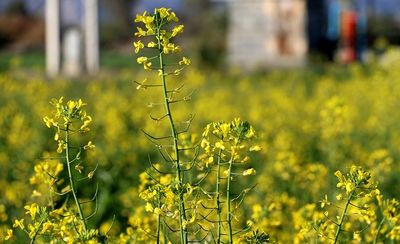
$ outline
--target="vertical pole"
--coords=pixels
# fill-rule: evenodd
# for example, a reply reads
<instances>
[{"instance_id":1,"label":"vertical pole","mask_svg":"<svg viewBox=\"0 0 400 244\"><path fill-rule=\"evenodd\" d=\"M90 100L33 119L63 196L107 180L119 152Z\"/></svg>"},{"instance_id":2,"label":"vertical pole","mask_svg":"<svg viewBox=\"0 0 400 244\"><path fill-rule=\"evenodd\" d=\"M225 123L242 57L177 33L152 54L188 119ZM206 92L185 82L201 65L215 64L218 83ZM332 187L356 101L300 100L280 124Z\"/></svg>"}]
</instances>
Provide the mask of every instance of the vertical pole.
<instances>
[{"instance_id":1,"label":"vertical pole","mask_svg":"<svg viewBox=\"0 0 400 244\"><path fill-rule=\"evenodd\" d=\"M46 21L45 25L46 29L46 72L49 77L53 77L59 73L60 65L60 31L59 8L59 0L47 0L45 9Z\"/></svg>"},{"instance_id":2,"label":"vertical pole","mask_svg":"<svg viewBox=\"0 0 400 244\"><path fill-rule=\"evenodd\" d=\"M98 0L84 0L85 21L85 41L86 67L89 74L94 74L98 72L99 68L99 34L98 27L99 29L98 16Z\"/></svg>"}]
</instances>

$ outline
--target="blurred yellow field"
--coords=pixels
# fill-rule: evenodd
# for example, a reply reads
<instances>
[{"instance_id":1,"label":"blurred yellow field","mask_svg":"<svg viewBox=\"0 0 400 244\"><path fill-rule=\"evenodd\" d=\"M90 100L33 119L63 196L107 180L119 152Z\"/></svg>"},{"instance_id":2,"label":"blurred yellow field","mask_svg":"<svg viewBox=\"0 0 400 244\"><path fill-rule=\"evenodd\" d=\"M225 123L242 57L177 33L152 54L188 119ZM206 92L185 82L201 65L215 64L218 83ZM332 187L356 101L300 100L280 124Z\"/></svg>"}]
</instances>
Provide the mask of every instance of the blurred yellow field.
<instances>
[{"instance_id":1,"label":"blurred yellow field","mask_svg":"<svg viewBox=\"0 0 400 244\"><path fill-rule=\"evenodd\" d=\"M257 141L264 150L252 161L258 175L251 180L258 185L245 201L242 218L252 221L281 243L297 238L301 244L303 238L316 239L318 235L315 231L303 235L302 227L319 207L319 202L326 194L331 200L336 194L336 177L332 174L337 170L345 171L353 164L360 165L371 172L385 198L398 197L399 153L399 101L400 85L395 67L361 66L355 65L350 67L333 67L320 74L298 71L276 71L268 74L251 77L223 77L215 73L203 74L201 70L188 70L181 79L185 81L187 91L195 90L192 100L175 110L176 117L184 121L192 112L196 115L190 132L200 138L204 126L211 121L229 120L238 117L248 120L258 133ZM159 133L160 129L155 129L149 115L149 96L147 91L138 91L130 77L144 76L127 72L114 77L105 77L100 80L84 82L67 82L62 80L49 83L35 78L14 78L12 74L2 74L0 80L2 93L0 110L1 126L1 162L2 232L5 236L8 224L23 213L23 205L36 199L32 194L34 186L28 183L35 166L47 152L52 154L56 151L51 132L45 126L42 119L52 109L48 102L51 98L63 95L66 99L81 98L88 104L87 108L93 119L90 138L97 147L84 161L90 167L100 164L95 177L100 185L99 211L93 223L101 224L101 231L111 224L114 214L116 219L110 232L116 235L130 225L136 231L144 225L151 229L151 215L141 216L144 203L139 199L137 191L139 176L148 166L147 153L160 160L153 147L140 130L144 129ZM82 191L87 192L93 187L84 184ZM371 240L369 236L361 232L362 240ZM369 228L378 228L374 221Z\"/></svg>"},{"instance_id":2,"label":"blurred yellow field","mask_svg":"<svg viewBox=\"0 0 400 244\"><path fill-rule=\"evenodd\" d=\"M134 43L138 53L146 46L159 52L155 58L139 57L137 62L154 73L123 70L118 73L104 73L94 80L68 81L63 79L48 81L35 74L19 73L17 67L0 75L0 238L12 243L146 243L268 243L395 243L400 241L399 167L400 149L400 75L399 62L373 63L367 65L327 66L319 69L279 70L246 76L228 72L224 74L194 66L185 68L191 61L185 57L177 59L178 68L169 73L163 64L165 55L177 52L179 48L169 40L181 32L181 26L162 32L163 23L175 22L176 15L165 9L158 9L154 15L139 15L136 20L146 25L147 33L139 28L137 36L157 36L158 43Z\"/></svg>"}]
</instances>

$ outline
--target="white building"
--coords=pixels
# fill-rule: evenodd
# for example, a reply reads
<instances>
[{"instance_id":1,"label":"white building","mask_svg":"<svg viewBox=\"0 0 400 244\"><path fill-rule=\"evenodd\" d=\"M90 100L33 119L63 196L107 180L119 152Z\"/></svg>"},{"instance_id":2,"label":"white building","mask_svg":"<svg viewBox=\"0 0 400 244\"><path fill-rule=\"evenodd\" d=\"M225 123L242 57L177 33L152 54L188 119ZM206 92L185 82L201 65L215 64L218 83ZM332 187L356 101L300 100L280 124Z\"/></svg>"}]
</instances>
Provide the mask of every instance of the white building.
<instances>
[{"instance_id":1,"label":"white building","mask_svg":"<svg viewBox=\"0 0 400 244\"><path fill-rule=\"evenodd\" d=\"M228 61L230 66L246 69L250 69L260 67L286 67L301 66L305 64L307 51L306 24L306 0L230 0L228 3L228 14L229 22L227 42L228 50Z\"/></svg>"}]
</instances>

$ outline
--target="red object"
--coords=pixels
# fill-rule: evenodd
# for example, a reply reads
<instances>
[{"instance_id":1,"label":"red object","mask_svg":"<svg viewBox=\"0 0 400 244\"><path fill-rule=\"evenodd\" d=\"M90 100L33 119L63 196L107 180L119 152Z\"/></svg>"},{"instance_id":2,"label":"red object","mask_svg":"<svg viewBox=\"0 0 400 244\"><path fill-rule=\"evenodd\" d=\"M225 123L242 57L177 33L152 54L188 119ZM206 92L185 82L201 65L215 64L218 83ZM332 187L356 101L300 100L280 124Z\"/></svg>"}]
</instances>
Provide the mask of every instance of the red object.
<instances>
[{"instance_id":1,"label":"red object","mask_svg":"<svg viewBox=\"0 0 400 244\"><path fill-rule=\"evenodd\" d=\"M341 53L341 58L343 62L348 63L356 60L356 31L357 13L354 11L348 11L344 10L342 13L341 18L341 44L342 48Z\"/></svg>"}]
</instances>

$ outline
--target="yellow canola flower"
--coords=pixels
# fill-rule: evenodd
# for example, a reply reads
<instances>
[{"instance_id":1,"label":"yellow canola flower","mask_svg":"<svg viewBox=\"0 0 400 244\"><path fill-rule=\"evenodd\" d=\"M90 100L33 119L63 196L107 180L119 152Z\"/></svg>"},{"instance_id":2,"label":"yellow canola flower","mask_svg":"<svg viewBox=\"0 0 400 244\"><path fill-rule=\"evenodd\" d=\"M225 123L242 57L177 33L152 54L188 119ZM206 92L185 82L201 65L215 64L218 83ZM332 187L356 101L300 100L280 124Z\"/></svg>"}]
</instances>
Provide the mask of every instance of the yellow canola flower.
<instances>
[{"instance_id":1,"label":"yellow canola flower","mask_svg":"<svg viewBox=\"0 0 400 244\"><path fill-rule=\"evenodd\" d=\"M190 195L193 193L194 188L188 183L187 182L186 186L187 193L185 194Z\"/></svg>"},{"instance_id":2,"label":"yellow canola flower","mask_svg":"<svg viewBox=\"0 0 400 244\"><path fill-rule=\"evenodd\" d=\"M138 37L146 36L147 34L147 32L141 28L139 27L137 27L137 31L134 35Z\"/></svg>"},{"instance_id":3,"label":"yellow canola flower","mask_svg":"<svg viewBox=\"0 0 400 244\"><path fill-rule=\"evenodd\" d=\"M88 126L89 126L92 120L91 116L86 116L82 126L80 127L80 131L81 130L85 132L89 130Z\"/></svg>"},{"instance_id":4,"label":"yellow canola flower","mask_svg":"<svg viewBox=\"0 0 400 244\"><path fill-rule=\"evenodd\" d=\"M211 156L207 159L206 164L207 167L214 162L214 158L215 157Z\"/></svg>"},{"instance_id":5,"label":"yellow canola flower","mask_svg":"<svg viewBox=\"0 0 400 244\"><path fill-rule=\"evenodd\" d=\"M53 176L56 175L58 175L63 169L64 168L63 164L59 163L57 163L55 167Z\"/></svg>"},{"instance_id":6,"label":"yellow canola flower","mask_svg":"<svg viewBox=\"0 0 400 244\"><path fill-rule=\"evenodd\" d=\"M160 8L156 9L156 12L159 13L159 14L161 18L165 18L169 16L170 15L169 10L170 12L170 8L167 8L169 9L162 7L164 8Z\"/></svg>"},{"instance_id":7,"label":"yellow canola flower","mask_svg":"<svg viewBox=\"0 0 400 244\"><path fill-rule=\"evenodd\" d=\"M134 22L141 22L145 24L149 24L153 22L154 21L154 17L151 16L147 14L147 11L143 11L145 12L142 15L138 14L137 14L135 19Z\"/></svg>"},{"instance_id":8,"label":"yellow canola flower","mask_svg":"<svg viewBox=\"0 0 400 244\"><path fill-rule=\"evenodd\" d=\"M154 35L155 35L155 30L153 29L148 29L146 33L147 36Z\"/></svg>"},{"instance_id":9,"label":"yellow canola flower","mask_svg":"<svg viewBox=\"0 0 400 244\"><path fill-rule=\"evenodd\" d=\"M230 172L228 169L223 171L224 175L229 176Z\"/></svg>"},{"instance_id":10,"label":"yellow canola flower","mask_svg":"<svg viewBox=\"0 0 400 244\"><path fill-rule=\"evenodd\" d=\"M82 99L78 99L78 107L80 108L88 104L84 103L83 103Z\"/></svg>"},{"instance_id":11,"label":"yellow canola flower","mask_svg":"<svg viewBox=\"0 0 400 244\"><path fill-rule=\"evenodd\" d=\"M53 227L53 223L49 222L45 222L43 225L41 232L43 234L48 231L52 229Z\"/></svg>"},{"instance_id":12,"label":"yellow canola flower","mask_svg":"<svg viewBox=\"0 0 400 244\"><path fill-rule=\"evenodd\" d=\"M25 228L24 223L24 219L18 220L19 219L15 219L13 226L15 228L19 227L20 228L22 229L20 230L24 230Z\"/></svg>"},{"instance_id":13,"label":"yellow canola flower","mask_svg":"<svg viewBox=\"0 0 400 244\"><path fill-rule=\"evenodd\" d=\"M173 28L171 36L173 37L183 32L184 26L185 25L178 25L180 26L176 26Z\"/></svg>"},{"instance_id":14,"label":"yellow canola flower","mask_svg":"<svg viewBox=\"0 0 400 244\"><path fill-rule=\"evenodd\" d=\"M261 146L257 145L255 145L251 147L250 146L249 151L252 151L257 152L262 150Z\"/></svg>"},{"instance_id":15,"label":"yellow canola flower","mask_svg":"<svg viewBox=\"0 0 400 244\"><path fill-rule=\"evenodd\" d=\"M36 197L41 197L42 195L42 193L36 190L33 190L32 195L31 193L31 197L35 198Z\"/></svg>"},{"instance_id":16,"label":"yellow canola flower","mask_svg":"<svg viewBox=\"0 0 400 244\"><path fill-rule=\"evenodd\" d=\"M179 65L190 65L191 61L191 60L185 57L184 56L180 62L179 60Z\"/></svg>"},{"instance_id":17,"label":"yellow canola flower","mask_svg":"<svg viewBox=\"0 0 400 244\"><path fill-rule=\"evenodd\" d=\"M143 20L147 13L147 11L144 11L143 14L139 15L141 14L137 14L135 19L134 22L143 22Z\"/></svg>"},{"instance_id":18,"label":"yellow canola flower","mask_svg":"<svg viewBox=\"0 0 400 244\"><path fill-rule=\"evenodd\" d=\"M240 162L242 163L246 163L250 161L250 157L249 156L245 156Z\"/></svg>"},{"instance_id":19,"label":"yellow canola flower","mask_svg":"<svg viewBox=\"0 0 400 244\"><path fill-rule=\"evenodd\" d=\"M64 98L63 96L58 99L53 98L50 103L50 104L55 105L57 106L55 107L59 107L63 102Z\"/></svg>"},{"instance_id":20,"label":"yellow canola flower","mask_svg":"<svg viewBox=\"0 0 400 244\"><path fill-rule=\"evenodd\" d=\"M58 143L57 153L61 154L63 151L63 150L65 147L63 140L59 140Z\"/></svg>"},{"instance_id":21,"label":"yellow canola flower","mask_svg":"<svg viewBox=\"0 0 400 244\"><path fill-rule=\"evenodd\" d=\"M326 193L324 199L320 201L321 203L321 208L325 208L323 207L328 206L331 204L328 200Z\"/></svg>"},{"instance_id":22,"label":"yellow canola flower","mask_svg":"<svg viewBox=\"0 0 400 244\"><path fill-rule=\"evenodd\" d=\"M349 182L348 183L347 182L345 186L346 190L346 193L349 194L355 189L355 187L353 183Z\"/></svg>"},{"instance_id":23,"label":"yellow canola flower","mask_svg":"<svg viewBox=\"0 0 400 244\"><path fill-rule=\"evenodd\" d=\"M95 148L95 145L91 142L93 141L89 141L83 148L85 150L90 150Z\"/></svg>"},{"instance_id":24,"label":"yellow canola flower","mask_svg":"<svg viewBox=\"0 0 400 244\"><path fill-rule=\"evenodd\" d=\"M92 240L88 240L87 243L88 244L97 244L101 243L99 242L95 239L90 239Z\"/></svg>"},{"instance_id":25,"label":"yellow canola flower","mask_svg":"<svg viewBox=\"0 0 400 244\"><path fill-rule=\"evenodd\" d=\"M253 127L251 125L247 133L246 134L246 138L251 139L255 137L255 131Z\"/></svg>"},{"instance_id":26,"label":"yellow canola flower","mask_svg":"<svg viewBox=\"0 0 400 244\"><path fill-rule=\"evenodd\" d=\"M167 185L171 183L171 176L169 175L164 175L160 177L160 184L165 185Z\"/></svg>"},{"instance_id":27,"label":"yellow canola flower","mask_svg":"<svg viewBox=\"0 0 400 244\"><path fill-rule=\"evenodd\" d=\"M145 211L148 212L153 212L154 209L153 208L152 204L148 202L147 204L146 202Z\"/></svg>"},{"instance_id":28,"label":"yellow canola flower","mask_svg":"<svg viewBox=\"0 0 400 244\"><path fill-rule=\"evenodd\" d=\"M165 192L165 202L168 204L174 204L172 203L176 202L176 195L171 190L167 190L169 191Z\"/></svg>"},{"instance_id":29,"label":"yellow canola flower","mask_svg":"<svg viewBox=\"0 0 400 244\"><path fill-rule=\"evenodd\" d=\"M158 45L154 42L149 42L147 45L148 48L153 48L157 46Z\"/></svg>"},{"instance_id":30,"label":"yellow canola flower","mask_svg":"<svg viewBox=\"0 0 400 244\"><path fill-rule=\"evenodd\" d=\"M225 149L225 146L224 146L222 141L219 141L215 143L215 147L220 149L223 150Z\"/></svg>"},{"instance_id":31,"label":"yellow canola flower","mask_svg":"<svg viewBox=\"0 0 400 244\"><path fill-rule=\"evenodd\" d=\"M158 215L162 215L163 213L161 209L157 207L154 209L154 213Z\"/></svg>"},{"instance_id":32,"label":"yellow canola flower","mask_svg":"<svg viewBox=\"0 0 400 244\"><path fill-rule=\"evenodd\" d=\"M146 63L148 60L148 58L146 57L138 57L137 59L137 63L140 64Z\"/></svg>"},{"instance_id":33,"label":"yellow canola flower","mask_svg":"<svg viewBox=\"0 0 400 244\"><path fill-rule=\"evenodd\" d=\"M245 176L255 175L256 174L256 170L253 168L249 168L251 169L248 169L244 171L243 171L242 175Z\"/></svg>"},{"instance_id":34,"label":"yellow canola flower","mask_svg":"<svg viewBox=\"0 0 400 244\"><path fill-rule=\"evenodd\" d=\"M227 136L229 133L231 129L231 128L229 123L224 123L220 125L220 128L222 132L224 137L228 137Z\"/></svg>"},{"instance_id":35,"label":"yellow canola flower","mask_svg":"<svg viewBox=\"0 0 400 244\"><path fill-rule=\"evenodd\" d=\"M145 27L149 27L154 21L154 17L152 16L145 16L143 19L143 23L147 26Z\"/></svg>"},{"instance_id":36,"label":"yellow canola flower","mask_svg":"<svg viewBox=\"0 0 400 244\"><path fill-rule=\"evenodd\" d=\"M54 126L54 120L49 118L46 116L43 118L43 120L48 128L50 128L53 124Z\"/></svg>"},{"instance_id":37,"label":"yellow canola flower","mask_svg":"<svg viewBox=\"0 0 400 244\"><path fill-rule=\"evenodd\" d=\"M144 63L144 69L146 70L150 70L152 66L152 63L151 62L148 62Z\"/></svg>"},{"instance_id":38,"label":"yellow canola flower","mask_svg":"<svg viewBox=\"0 0 400 244\"><path fill-rule=\"evenodd\" d=\"M67 106L70 111L72 111L76 106L77 108L77 103L74 101L71 100L67 102Z\"/></svg>"},{"instance_id":39,"label":"yellow canola flower","mask_svg":"<svg viewBox=\"0 0 400 244\"><path fill-rule=\"evenodd\" d=\"M34 204L24 206L24 210L25 209L27 210L26 214L28 214L33 218L31 219L35 219L37 213L38 215L39 211L39 207L36 203L32 203Z\"/></svg>"},{"instance_id":40,"label":"yellow canola flower","mask_svg":"<svg viewBox=\"0 0 400 244\"><path fill-rule=\"evenodd\" d=\"M207 124L207 125L202 134L203 138L204 137L208 136L211 126L211 124Z\"/></svg>"},{"instance_id":41,"label":"yellow canola flower","mask_svg":"<svg viewBox=\"0 0 400 244\"><path fill-rule=\"evenodd\" d=\"M252 211L252 216L250 216L254 219L256 219L260 218L263 211L263 207L259 204L255 204L254 206L253 204Z\"/></svg>"},{"instance_id":42,"label":"yellow canola flower","mask_svg":"<svg viewBox=\"0 0 400 244\"><path fill-rule=\"evenodd\" d=\"M10 240L13 236L13 229L8 229L7 232L7 234L4 239L6 240Z\"/></svg>"},{"instance_id":43,"label":"yellow canola flower","mask_svg":"<svg viewBox=\"0 0 400 244\"><path fill-rule=\"evenodd\" d=\"M135 49L135 53L138 53L140 50L141 49L145 48L144 47L144 45L140 40L138 41L133 43Z\"/></svg>"},{"instance_id":44,"label":"yellow canola flower","mask_svg":"<svg viewBox=\"0 0 400 244\"><path fill-rule=\"evenodd\" d=\"M168 21L171 21L178 22L179 20L175 13L173 12L171 12L169 16L167 18Z\"/></svg>"},{"instance_id":45,"label":"yellow canola flower","mask_svg":"<svg viewBox=\"0 0 400 244\"><path fill-rule=\"evenodd\" d=\"M196 218L196 216L194 215L188 220L184 220L182 223L183 229L187 229L187 225L195 222Z\"/></svg>"}]
</instances>

